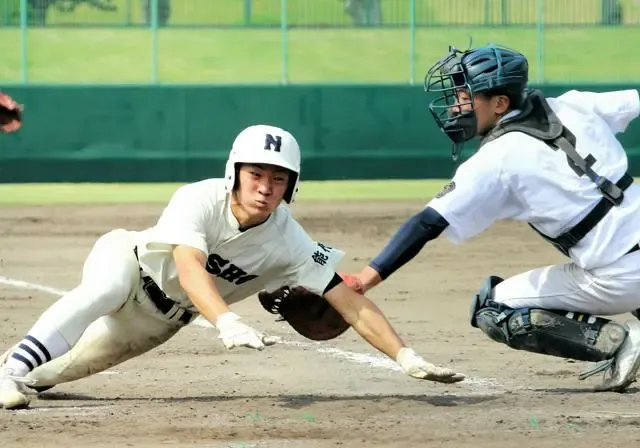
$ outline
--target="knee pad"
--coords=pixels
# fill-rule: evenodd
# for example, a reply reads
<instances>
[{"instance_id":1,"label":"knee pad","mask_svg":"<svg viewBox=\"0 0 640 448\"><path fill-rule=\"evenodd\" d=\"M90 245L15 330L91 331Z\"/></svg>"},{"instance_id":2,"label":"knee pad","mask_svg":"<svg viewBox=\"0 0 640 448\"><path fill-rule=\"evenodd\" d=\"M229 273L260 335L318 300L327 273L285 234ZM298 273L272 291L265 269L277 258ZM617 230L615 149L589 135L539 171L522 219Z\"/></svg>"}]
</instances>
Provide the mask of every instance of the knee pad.
<instances>
[{"instance_id":1,"label":"knee pad","mask_svg":"<svg viewBox=\"0 0 640 448\"><path fill-rule=\"evenodd\" d=\"M578 313L554 311L532 308L513 309L493 302L492 288L502 280L496 277L490 277L481 290L473 299L471 309L471 325L479 328L493 340L515 349L553 356L585 361L596 362L612 358L624 341L628 332L624 325L604 318Z\"/></svg>"},{"instance_id":2,"label":"knee pad","mask_svg":"<svg viewBox=\"0 0 640 448\"><path fill-rule=\"evenodd\" d=\"M478 293L474 297L471 304L469 316L471 327L478 328L476 315L479 310L489 307L498 308L501 306L493 301L493 291L496 285L502 282L504 279L498 276L489 276L482 285Z\"/></svg>"}]
</instances>

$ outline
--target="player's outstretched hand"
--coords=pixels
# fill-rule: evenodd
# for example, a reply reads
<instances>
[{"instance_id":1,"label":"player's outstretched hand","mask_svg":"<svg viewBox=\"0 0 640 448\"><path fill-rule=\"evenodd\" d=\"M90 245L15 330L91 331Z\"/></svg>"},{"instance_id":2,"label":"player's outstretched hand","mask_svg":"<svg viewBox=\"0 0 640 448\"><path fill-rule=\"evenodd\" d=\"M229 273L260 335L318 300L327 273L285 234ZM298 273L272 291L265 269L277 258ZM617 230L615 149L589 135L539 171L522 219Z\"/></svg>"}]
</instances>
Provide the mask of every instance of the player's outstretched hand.
<instances>
[{"instance_id":1,"label":"player's outstretched hand","mask_svg":"<svg viewBox=\"0 0 640 448\"><path fill-rule=\"evenodd\" d=\"M245 324L240 321L240 316L232 312L228 312L219 316L215 324L219 331L219 337L227 349L232 349L236 347L245 347L262 350L267 346L277 343L279 338L266 336L262 333Z\"/></svg>"},{"instance_id":2,"label":"player's outstretched hand","mask_svg":"<svg viewBox=\"0 0 640 448\"><path fill-rule=\"evenodd\" d=\"M453 383L461 381L465 379L464 375L447 368L439 367L427 362L412 349L404 346L398 353L396 361L407 375L416 378L445 383Z\"/></svg>"}]
</instances>

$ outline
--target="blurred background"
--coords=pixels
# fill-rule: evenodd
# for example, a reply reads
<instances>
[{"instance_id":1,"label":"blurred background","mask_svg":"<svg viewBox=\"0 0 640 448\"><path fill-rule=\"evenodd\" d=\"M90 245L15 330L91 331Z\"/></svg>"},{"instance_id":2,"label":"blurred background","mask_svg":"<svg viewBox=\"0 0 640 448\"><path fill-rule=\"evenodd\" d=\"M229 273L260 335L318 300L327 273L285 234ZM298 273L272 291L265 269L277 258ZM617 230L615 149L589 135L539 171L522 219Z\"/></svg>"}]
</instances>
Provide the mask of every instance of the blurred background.
<instances>
[{"instance_id":1,"label":"blurred background","mask_svg":"<svg viewBox=\"0 0 640 448\"><path fill-rule=\"evenodd\" d=\"M217 173L236 132L257 121L288 127L303 144L306 178L448 177L454 168L449 158L449 144L432 122L422 84L427 69L453 45L462 49L491 42L513 47L524 53L530 61L531 83L553 96L571 88L607 90L640 86L640 0L0 0L1 87L25 105L25 127L19 134L3 138L0 181L77 180L121 181L142 178L146 180L187 180ZM622 137L632 156L640 150L640 131L635 127Z\"/></svg>"},{"instance_id":2,"label":"blurred background","mask_svg":"<svg viewBox=\"0 0 640 448\"><path fill-rule=\"evenodd\" d=\"M531 63L533 82L639 81L640 77L640 58L631 55L640 43L640 1L636 0L109 0L0 0L0 19L4 62L0 74L1 82L62 83L236 83L241 82L280 83L337 82L364 83L421 83L426 67L444 53L449 44L466 49L472 37L474 45L497 41L526 53Z\"/></svg>"}]
</instances>

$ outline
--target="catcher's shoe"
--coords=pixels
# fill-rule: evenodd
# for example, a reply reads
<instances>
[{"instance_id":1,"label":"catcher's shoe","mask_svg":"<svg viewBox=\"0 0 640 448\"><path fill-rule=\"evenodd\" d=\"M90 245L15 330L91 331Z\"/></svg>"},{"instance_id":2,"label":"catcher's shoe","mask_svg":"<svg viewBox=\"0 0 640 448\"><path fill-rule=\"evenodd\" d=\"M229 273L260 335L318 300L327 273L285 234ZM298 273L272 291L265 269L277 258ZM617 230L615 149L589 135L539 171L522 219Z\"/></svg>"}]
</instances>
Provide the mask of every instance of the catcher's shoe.
<instances>
[{"instance_id":1,"label":"catcher's shoe","mask_svg":"<svg viewBox=\"0 0 640 448\"><path fill-rule=\"evenodd\" d=\"M0 374L0 405L6 410L20 409L28 407L30 400L23 391L22 384L26 379L24 378L14 376L12 369L5 368Z\"/></svg>"},{"instance_id":2,"label":"catcher's shoe","mask_svg":"<svg viewBox=\"0 0 640 448\"><path fill-rule=\"evenodd\" d=\"M628 321L626 324L628 333L623 343L616 353L613 359L600 362L594 368L584 372L580 375L580 379L584 379L597 373L602 372L606 373L602 384L595 387L595 391L607 391L624 392L636 379L637 374L640 367L640 321Z\"/></svg>"}]
</instances>

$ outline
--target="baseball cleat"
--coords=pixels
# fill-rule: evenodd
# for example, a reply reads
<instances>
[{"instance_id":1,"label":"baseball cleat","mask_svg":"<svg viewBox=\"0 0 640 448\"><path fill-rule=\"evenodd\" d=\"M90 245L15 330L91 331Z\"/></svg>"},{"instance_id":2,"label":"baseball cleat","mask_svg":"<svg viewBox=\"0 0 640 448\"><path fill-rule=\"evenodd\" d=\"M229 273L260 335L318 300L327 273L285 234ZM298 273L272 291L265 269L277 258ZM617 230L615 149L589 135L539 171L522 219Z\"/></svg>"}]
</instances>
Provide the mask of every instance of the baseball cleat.
<instances>
[{"instance_id":1,"label":"baseball cleat","mask_svg":"<svg viewBox=\"0 0 640 448\"><path fill-rule=\"evenodd\" d=\"M595 391L610 391L623 392L635 381L640 365L640 321L630 321L626 323L628 330L628 334L624 342L618 351L617 351L609 369L605 374L605 378L602 384L595 387Z\"/></svg>"},{"instance_id":2,"label":"baseball cleat","mask_svg":"<svg viewBox=\"0 0 640 448\"><path fill-rule=\"evenodd\" d=\"M7 369L2 374L0 377L0 404L3 408L8 410L21 409L28 407L30 400L22 391L21 377L19 378L12 376L12 372Z\"/></svg>"}]
</instances>

